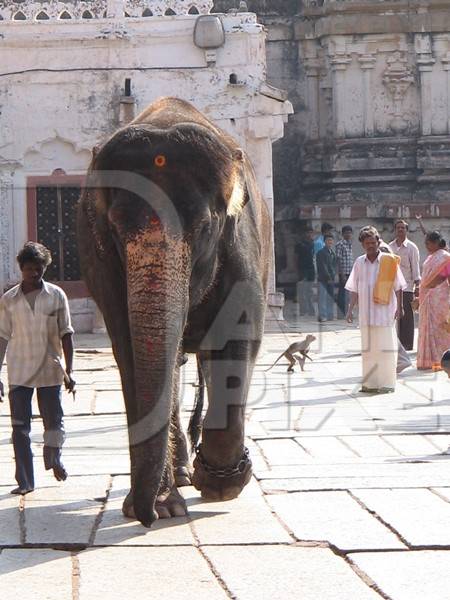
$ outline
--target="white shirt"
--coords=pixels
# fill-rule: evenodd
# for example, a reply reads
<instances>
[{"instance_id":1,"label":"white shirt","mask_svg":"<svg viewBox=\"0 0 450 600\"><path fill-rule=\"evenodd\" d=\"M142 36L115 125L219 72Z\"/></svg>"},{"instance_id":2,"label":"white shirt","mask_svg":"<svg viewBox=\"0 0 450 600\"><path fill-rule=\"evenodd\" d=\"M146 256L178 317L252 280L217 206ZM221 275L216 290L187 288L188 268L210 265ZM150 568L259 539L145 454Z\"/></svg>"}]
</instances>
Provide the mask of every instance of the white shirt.
<instances>
[{"instance_id":1,"label":"white shirt","mask_svg":"<svg viewBox=\"0 0 450 600\"><path fill-rule=\"evenodd\" d=\"M364 255L357 258L345 287L350 291L358 294L359 316L359 326L394 326L395 314L397 307L397 301L395 292L406 287L406 283L401 271L398 267L397 271L397 275L395 280L391 297L389 304L385 305L375 303L373 299L373 292L377 278L382 254L380 251L373 263Z\"/></svg>"},{"instance_id":2,"label":"white shirt","mask_svg":"<svg viewBox=\"0 0 450 600\"><path fill-rule=\"evenodd\" d=\"M419 251L417 245L408 239L406 239L399 247L396 240L392 241L389 245L390 249L397 255L401 257L400 267L407 284L405 291L412 292L414 291L414 282L421 280L420 271L420 260Z\"/></svg>"},{"instance_id":3,"label":"white shirt","mask_svg":"<svg viewBox=\"0 0 450 600\"><path fill-rule=\"evenodd\" d=\"M61 337L74 331L71 325L68 301L65 292L57 286L44 281L43 286L35 300L34 311L30 306L19 284L8 291L0 298L0 337L8 341L7 352L8 379L9 385L19 385L29 387L44 387L63 384L64 379L63 368L61 363L62 353Z\"/></svg>"}]
</instances>

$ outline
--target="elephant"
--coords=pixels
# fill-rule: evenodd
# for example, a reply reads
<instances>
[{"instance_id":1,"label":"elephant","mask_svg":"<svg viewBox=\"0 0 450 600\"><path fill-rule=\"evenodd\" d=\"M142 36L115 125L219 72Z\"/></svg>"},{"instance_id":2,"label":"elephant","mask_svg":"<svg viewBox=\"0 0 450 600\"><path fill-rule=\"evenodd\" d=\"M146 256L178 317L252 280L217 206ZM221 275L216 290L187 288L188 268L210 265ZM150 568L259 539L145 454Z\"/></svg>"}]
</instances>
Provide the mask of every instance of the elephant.
<instances>
[{"instance_id":1,"label":"elephant","mask_svg":"<svg viewBox=\"0 0 450 600\"><path fill-rule=\"evenodd\" d=\"M206 500L216 501L236 498L252 476L251 460L245 445L245 408L251 376L263 333L268 277L271 261L271 222L266 203L262 199L249 158L232 137L217 127L189 102L166 96L152 103L135 119L114 133L93 155L79 203L77 221L79 255L82 274L89 291L103 315L119 370L126 410L130 455L131 487L121 511L149 528L156 519L186 514L186 505L177 487L192 483ZM197 405L192 430L201 431L201 444L195 446L196 454L191 471L186 439L180 425L179 372L184 353L195 354L199 371L206 388L208 404L202 425L198 422L202 407Z\"/></svg>"}]
</instances>

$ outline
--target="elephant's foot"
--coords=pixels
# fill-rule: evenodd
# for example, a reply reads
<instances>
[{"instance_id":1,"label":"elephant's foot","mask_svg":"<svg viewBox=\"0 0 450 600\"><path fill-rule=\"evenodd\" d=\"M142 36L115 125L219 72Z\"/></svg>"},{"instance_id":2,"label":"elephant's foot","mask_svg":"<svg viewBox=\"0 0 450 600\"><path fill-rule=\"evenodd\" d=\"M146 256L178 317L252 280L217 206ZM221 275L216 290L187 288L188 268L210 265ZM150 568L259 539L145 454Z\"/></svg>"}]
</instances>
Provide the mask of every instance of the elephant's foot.
<instances>
[{"instance_id":1,"label":"elephant's foot","mask_svg":"<svg viewBox=\"0 0 450 600\"><path fill-rule=\"evenodd\" d=\"M174 469L175 483L177 487L181 487L190 486L192 483L192 470L189 465L180 465Z\"/></svg>"},{"instance_id":2,"label":"elephant's foot","mask_svg":"<svg viewBox=\"0 0 450 600\"><path fill-rule=\"evenodd\" d=\"M122 513L123 513L125 517L129 518L136 519L135 510L134 512L133 495L131 491L130 491L124 500L123 504L122 505Z\"/></svg>"},{"instance_id":3,"label":"elephant's foot","mask_svg":"<svg viewBox=\"0 0 450 600\"><path fill-rule=\"evenodd\" d=\"M187 512L186 504L184 499L178 491L175 485L171 489L164 493L157 496L155 507L156 512L155 519L162 518L167 518L181 516L185 516ZM136 519L133 496L132 492L130 491L123 502L122 511L125 517L133 519Z\"/></svg>"},{"instance_id":4,"label":"elephant's foot","mask_svg":"<svg viewBox=\"0 0 450 600\"><path fill-rule=\"evenodd\" d=\"M155 507L158 517L162 519L166 518L184 516L187 514L187 507L184 499L178 491L176 486L174 485L171 489L157 497Z\"/></svg>"},{"instance_id":5,"label":"elephant's foot","mask_svg":"<svg viewBox=\"0 0 450 600\"><path fill-rule=\"evenodd\" d=\"M197 490L201 491L201 495L205 500L214 501L226 501L236 498L251 479L252 471L252 464L247 451L236 466L225 468L215 468L208 464L199 450L194 461L194 473L192 479L192 483Z\"/></svg>"}]
</instances>

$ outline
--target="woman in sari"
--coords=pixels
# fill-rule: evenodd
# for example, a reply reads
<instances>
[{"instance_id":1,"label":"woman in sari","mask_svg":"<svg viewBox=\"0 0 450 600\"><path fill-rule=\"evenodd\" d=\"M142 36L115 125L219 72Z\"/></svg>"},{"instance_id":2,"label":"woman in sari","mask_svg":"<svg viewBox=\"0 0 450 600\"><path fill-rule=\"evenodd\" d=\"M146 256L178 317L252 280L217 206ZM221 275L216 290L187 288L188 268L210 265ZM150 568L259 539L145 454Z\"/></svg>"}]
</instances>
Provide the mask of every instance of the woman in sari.
<instances>
[{"instance_id":1,"label":"woman in sari","mask_svg":"<svg viewBox=\"0 0 450 600\"><path fill-rule=\"evenodd\" d=\"M426 235L425 244L429 254L423 265L423 270L419 298L419 328L417 362L417 369L426 369L439 368L443 352L450 347L450 335L445 326L449 316L450 300L450 290L448 280L442 278L441 273L450 266L450 255L445 249L446 243L439 232L434 231Z\"/></svg>"}]
</instances>

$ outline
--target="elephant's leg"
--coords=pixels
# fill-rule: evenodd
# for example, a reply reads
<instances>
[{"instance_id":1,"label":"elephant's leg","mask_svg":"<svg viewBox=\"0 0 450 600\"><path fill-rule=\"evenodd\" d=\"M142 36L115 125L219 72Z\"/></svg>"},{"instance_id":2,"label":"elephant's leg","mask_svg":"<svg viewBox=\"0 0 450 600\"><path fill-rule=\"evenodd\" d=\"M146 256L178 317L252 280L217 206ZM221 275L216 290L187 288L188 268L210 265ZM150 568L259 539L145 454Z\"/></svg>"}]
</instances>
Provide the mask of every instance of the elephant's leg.
<instances>
[{"instance_id":1,"label":"elephant's leg","mask_svg":"<svg viewBox=\"0 0 450 600\"><path fill-rule=\"evenodd\" d=\"M172 453L172 460L175 482L178 487L189 486L191 485L192 470L190 464L186 438L181 425L180 417L179 402L173 407L172 418L172 442L174 447Z\"/></svg>"},{"instance_id":2,"label":"elephant's leg","mask_svg":"<svg viewBox=\"0 0 450 600\"><path fill-rule=\"evenodd\" d=\"M172 463L175 481L175 484L179 487L191 485L192 470L191 470L187 445L186 437L183 431L180 418L180 396L179 375L174 382L173 397L171 419L171 443ZM186 362L184 353L180 352L177 369L179 373L181 366Z\"/></svg>"},{"instance_id":3,"label":"elephant's leg","mask_svg":"<svg viewBox=\"0 0 450 600\"><path fill-rule=\"evenodd\" d=\"M200 491L205 499L214 500L227 500L237 497L252 476L251 462L245 448L245 406L253 367L259 343L255 342L230 342L222 353L216 351L201 355L200 358L208 390L208 409L203 423L202 442L194 463L193 485Z\"/></svg>"}]
</instances>

